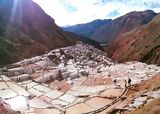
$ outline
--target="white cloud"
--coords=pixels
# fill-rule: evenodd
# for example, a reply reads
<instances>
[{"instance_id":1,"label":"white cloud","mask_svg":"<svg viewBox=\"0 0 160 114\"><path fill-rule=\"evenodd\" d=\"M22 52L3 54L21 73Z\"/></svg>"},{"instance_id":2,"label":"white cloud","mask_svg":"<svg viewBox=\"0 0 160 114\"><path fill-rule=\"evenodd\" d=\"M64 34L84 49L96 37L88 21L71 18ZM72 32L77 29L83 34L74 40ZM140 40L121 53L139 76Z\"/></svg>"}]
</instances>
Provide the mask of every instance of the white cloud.
<instances>
[{"instance_id":1,"label":"white cloud","mask_svg":"<svg viewBox=\"0 0 160 114\"><path fill-rule=\"evenodd\" d=\"M71 25L88 22L93 20L96 19L104 19L115 18L119 16L123 15L131 11L141 11L145 10L150 9L150 6L149 5L153 3L160 3L160 0L118 0L32 0L34 1L40 5L45 11L48 14L55 19L56 23L60 26ZM108 15L114 11L118 11L117 15L110 17ZM159 7L154 8L154 6L151 10L158 12L160 11L160 7L158 8ZM146 3L150 4L146 6L145 3Z\"/></svg>"}]
</instances>

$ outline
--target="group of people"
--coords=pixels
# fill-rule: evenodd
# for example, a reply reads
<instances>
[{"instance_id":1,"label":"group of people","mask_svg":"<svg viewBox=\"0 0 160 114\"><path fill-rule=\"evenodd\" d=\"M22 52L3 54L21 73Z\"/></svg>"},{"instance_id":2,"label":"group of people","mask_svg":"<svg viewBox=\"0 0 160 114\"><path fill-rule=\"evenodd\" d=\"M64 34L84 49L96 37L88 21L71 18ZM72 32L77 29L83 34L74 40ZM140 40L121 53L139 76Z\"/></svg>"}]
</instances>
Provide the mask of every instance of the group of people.
<instances>
[{"instance_id":1,"label":"group of people","mask_svg":"<svg viewBox=\"0 0 160 114\"><path fill-rule=\"evenodd\" d=\"M124 80L125 87L126 86L130 86L132 81L131 78L128 78ZM116 85L117 80L115 79L113 81Z\"/></svg>"},{"instance_id":2,"label":"group of people","mask_svg":"<svg viewBox=\"0 0 160 114\"><path fill-rule=\"evenodd\" d=\"M125 81L124 79L125 85L126 86L130 86L131 85L131 81L133 81L129 78L128 77Z\"/></svg>"}]
</instances>

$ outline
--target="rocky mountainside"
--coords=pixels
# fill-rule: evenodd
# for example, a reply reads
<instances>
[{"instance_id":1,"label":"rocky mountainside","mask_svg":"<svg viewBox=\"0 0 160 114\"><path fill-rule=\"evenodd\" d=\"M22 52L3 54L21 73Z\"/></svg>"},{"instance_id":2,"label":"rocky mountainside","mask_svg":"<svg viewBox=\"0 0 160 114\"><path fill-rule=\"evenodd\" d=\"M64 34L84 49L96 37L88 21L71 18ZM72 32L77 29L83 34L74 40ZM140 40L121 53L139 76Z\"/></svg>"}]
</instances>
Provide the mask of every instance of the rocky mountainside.
<instances>
[{"instance_id":1,"label":"rocky mountainside","mask_svg":"<svg viewBox=\"0 0 160 114\"><path fill-rule=\"evenodd\" d=\"M90 38L97 30L99 28L104 25L104 24L109 23L113 20L110 19L106 20L102 20L98 19L93 21L92 22L80 24L66 27L63 27L63 30L66 31L75 33L81 35L85 37L89 37Z\"/></svg>"},{"instance_id":2,"label":"rocky mountainside","mask_svg":"<svg viewBox=\"0 0 160 114\"><path fill-rule=\"evenodd\" d=\"M131 12L125 15L113 20L113 21L102 26L92 35L91 39L92 39L101 43L109 43L113 41L115 39L122 34L123 34L143 25L151 21L157 14L154 12L150 10L145 10L147 11L134 12L136 11L132 12Z\"/></svg>"},{"instance_id":3,"label":"rocky mountainside","mask_svg":"<svg viewBox=\"0 0 160 114\"><path fill-rule=\"evenodd\" d=\"M54 19L53 19L44 12L36 3L32 2L32 0L1 0L0 3L0 65L5 64L17 61L26 58L30 57L35 56L51 49L53 49L59 47L68 46L74 44L74 41L69 38L63 31L62 29L55 24Z\"/></svg>"},{"instance_id":4,"label":"rocky mountainside","mask_svg":"<svg viewBox=\"0 0 160 114\"><path fill-rule=\"evenodd\" d=\"M114 59L120 62L135 60L145 62L151 64L155 64L160 65L160 15L157 15L151 22L136 29L120 36L117 38L109 48L108 51L109 55Z\"/></svg>"}]
</instances>

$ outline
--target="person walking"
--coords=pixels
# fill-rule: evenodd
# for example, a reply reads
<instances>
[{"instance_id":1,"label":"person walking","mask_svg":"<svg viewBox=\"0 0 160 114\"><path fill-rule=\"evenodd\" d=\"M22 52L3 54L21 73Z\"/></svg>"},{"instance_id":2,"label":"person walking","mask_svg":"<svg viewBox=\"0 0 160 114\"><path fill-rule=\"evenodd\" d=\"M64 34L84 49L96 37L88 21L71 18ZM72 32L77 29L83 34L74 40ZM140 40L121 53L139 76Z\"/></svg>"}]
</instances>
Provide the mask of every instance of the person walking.
<instances>
[{"instance_id":1,"label":"person walking","mask_svg":"<svg viewBox=\"0 0 160 114\"><path fill-rule=\"evenodd\" d=\"M132 81L129 77L127 82L128 84L129 87L131 85L131 81Z\"/></svg>"}]
</instances>

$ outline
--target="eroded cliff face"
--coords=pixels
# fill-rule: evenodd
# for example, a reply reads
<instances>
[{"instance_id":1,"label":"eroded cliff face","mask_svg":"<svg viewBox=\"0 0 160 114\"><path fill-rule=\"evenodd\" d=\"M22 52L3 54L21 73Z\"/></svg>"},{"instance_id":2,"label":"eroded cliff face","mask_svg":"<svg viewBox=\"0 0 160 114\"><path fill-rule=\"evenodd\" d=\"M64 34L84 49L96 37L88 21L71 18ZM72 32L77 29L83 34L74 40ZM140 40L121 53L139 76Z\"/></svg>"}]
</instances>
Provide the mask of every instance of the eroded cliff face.
<instances>
[{"instance_id":1,"label":"eroded cliff face","mask_svg":"<svg viewBox=\"0 0 160 114\"><path fill-rule=\"evenodd\" d=\"M120 62L135 60L145 62L149 64L155 64L160 65L160 15L157 15L151 22L132 31L128 33L122 35L117 38L117 40L115 40L109 48L108 51L110 57Z\"/></svg>"},{"instance_id":2,"label":"eroded cliff face","mask_svg":"<svg viewBox=\"0 0 160 114\"><path fill-rule=\"evenodd\" d=\"M1 54L0 60L0 64L5 64L13 62L22 59L30 57L35 56L51 49L67 46L74 44L74 41L69 38L63 31L63 30L56 25L53 19L44 12L36 3L32 2L32 0L1 0L0 3L0 45L1 43L0 50L0 56Z\"/></svg>"}]
</instances>

